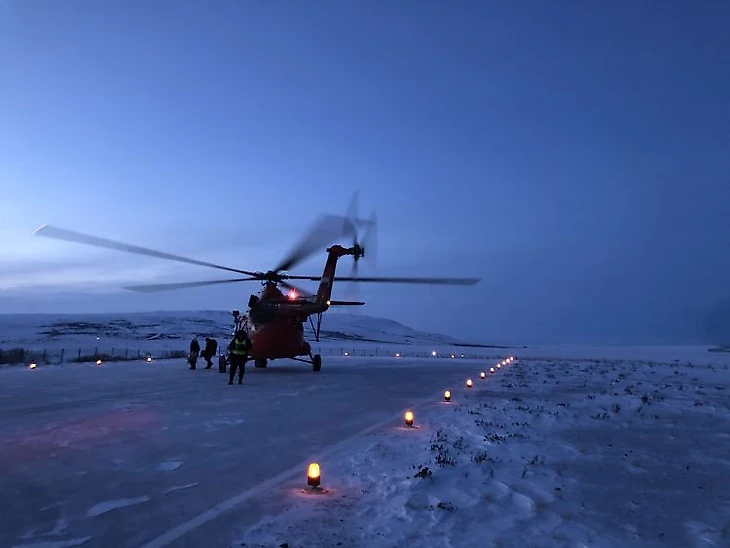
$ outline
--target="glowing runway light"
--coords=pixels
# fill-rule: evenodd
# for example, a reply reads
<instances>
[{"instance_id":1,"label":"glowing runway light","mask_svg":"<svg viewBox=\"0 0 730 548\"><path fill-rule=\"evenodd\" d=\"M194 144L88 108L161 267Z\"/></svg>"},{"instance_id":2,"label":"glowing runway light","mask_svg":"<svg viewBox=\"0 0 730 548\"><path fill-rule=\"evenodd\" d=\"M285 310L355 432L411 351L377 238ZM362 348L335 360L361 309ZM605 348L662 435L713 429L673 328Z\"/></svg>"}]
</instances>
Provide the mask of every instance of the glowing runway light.
<instances>
[{"instance_id":1,"label":"glowing runway light","mask_svg":"<svg viewBox=\"0 0 730 548\"><path fill-rule=\"evenodd\" d=\"M344 356L349 356L349 353L348 352L344 352Z\"/></svg>"},{"instance_id":2,"label":"glowing runway light","mask_svg":"<svg viewBox=\"0 0 730 548\"><path fill-rule=\"evenodd\" d=\"M414 416L412 412L408 411L407 413L406 411L404 418L405 418L405 422L408 427L413 427L414 421Z\"/></svg>"},{"instance_id":3,"label":"glowing runway light","mask_svg":"<svg viewBox=\"0 0 730 548\"><path fill-rule=\"evenodd\" d=\"M102 364L102 360L100 359L98 359L95 363L97 364L95 365L100 365Z\"/></svg>"},{"instance_id":4,"label":"glowing runway light","mask_svg":"<svg viewBox=\"0 0 730 548\"><path fill-rule=\"evenodd\" d=\"M466 381L466 385L468 388L472 388L473 384L471 379L469 379Z\"/></svg>"},{"instance_id":5,"label":"glowing runway light","mask_svg":"<svg viewBox=\"0 0 730 548\"><path fill-rule=\"evenodd\" d=\"M396 353L395 356L397 358L399 358L401 356L400 353Z\"/></svg>"},{"instance_id":6,"label":"glowing runway light","mask_svg":"<svg viewBox=\"0 0 730 548\"><path fill-rule=\"evenodd\" d=\"M313 462L308 465L307 481L308 485L312 487L318 487L321 481L320 468L318 463Z\"/></svg>"},{"instance_id":7,"label":"glowing runway light","mask_svg":"<svg viewBox=\"0 0 730 548\"><path fill-rule=\"evenodd\" d=\"M436 351L432 351L431 355L434 357L438 354L437 353Z\"/></svg>"},{"instance_id":8,"label":"glowing runway light","mask_svg":"<svg viewBox=\"0 0 730 548\"><path fill-rule=\"evenodd\" d=\"M35 363L31 363L30 365L29 363L29 368L31 369L35 369L37 366L37 364Z\"/></svg>"},{"instance_id":9,"label":"glowing runway light","mask_svg":"<svg viewBox=\"0 0 730 548\"><path fill-rule=\"evenodd\" d=\"M486 373L485 372L481 372L480 374L480 378L483 379L487 378L486 377Z\"/></svg>"},{"instance_id":10,"label":"glowing runway light","mask_svg":"<svg viewBox=\"0 0 730 548\"><path fill-rule=\"evenodd\" d=\"M490 373L495 373L495 368L493 367L490 368Z\"/></svg>"},{"instance_id":11,"label":"glowing runway light","mask_svg":"<svg viewBox=\"0 0 730 548\"><path fill-rule=\"evenodd\" d=\"M451 400L451 395L450 391L446 390L444 394L444 399L447 403L448 402Z\"/></svg>"},{"instance_id":12,"label":"glowing runway light","mask_svg":"<svg viewBox=\"0 0 730 548\"><path fill-rule=\"evenodd\" d=\"M498 369L502 367L502 364L497 364L497 367Z\"/></svg>"},{"instance_id":13,"label":"glowing runway light","mask_svg":"<svg viewBox=\"0 0 730 548\"><path fill-rule=\"evenodd\" d=\"M150 356L148 356L146 361L149 363L152 362L152 357Z\"/></svg>"}]
</instances>

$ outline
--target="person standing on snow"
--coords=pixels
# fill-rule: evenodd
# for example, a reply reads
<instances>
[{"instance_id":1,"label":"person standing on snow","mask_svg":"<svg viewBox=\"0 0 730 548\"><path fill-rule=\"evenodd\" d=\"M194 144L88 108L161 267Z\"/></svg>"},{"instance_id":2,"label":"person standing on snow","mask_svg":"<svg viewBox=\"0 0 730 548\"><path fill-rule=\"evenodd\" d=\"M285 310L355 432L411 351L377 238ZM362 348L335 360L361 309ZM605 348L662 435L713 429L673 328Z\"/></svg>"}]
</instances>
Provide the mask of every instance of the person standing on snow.
<instances>
[{"instance_id":1,"label":"person standing on snow","mask_svg":"<svg viewBox=\"0 0 730 548\"><path fill-rule=\"evenodd\" d=\"M203 356L207 364L205 369L211 369L213 365L212 358L217 352L218 344L216 340L206 337L205 340L205 347L203 352Z\"/></svg>"},{"instance_id":2,"label":"person standing on snow","mask_svg":"<svg viewBox=\"0 0 730 548\"><path fill-rule=\"evenodd\" d=\"M200 346L198 340L194 336L190 343L189 354L188 362L189 362L191 370L195 370L200 351Z\"/></svg>"},{"instance_id":3,"label":"person standing on snow","mask_svg":"<svg viewBox=\"0 0 730 548\"><path fill-rule=\"evenodd\" d=\"M247 333L243 330L239 330L229 345L230 363L231 365L228 385L233 385L233 379L238 368L238 385L242 384L243 377L245 373L245 365L248 359L248 353L252 345Z\"/></svg>"}]
</instances>

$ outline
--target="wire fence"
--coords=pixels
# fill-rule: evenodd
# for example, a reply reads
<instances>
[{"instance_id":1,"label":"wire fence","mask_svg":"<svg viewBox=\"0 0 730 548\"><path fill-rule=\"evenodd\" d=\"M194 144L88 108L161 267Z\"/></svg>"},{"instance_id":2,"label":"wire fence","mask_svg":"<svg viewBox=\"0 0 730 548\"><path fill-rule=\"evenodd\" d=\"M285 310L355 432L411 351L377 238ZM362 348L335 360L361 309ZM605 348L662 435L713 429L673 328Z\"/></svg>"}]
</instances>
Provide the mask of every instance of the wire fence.
<instances>
[{"instance_id":1,"label":"wire fence","mask_svg":"<svg viewBox=\"0 0 730 548\"><path fill-rule=\"evenodd\" d=\"M189 354L188 350L122 348L116 347L94 347L92 348L30 349L20 348L0 349L0 365L49 365L69 363L91 363L99 361L144 361L150 359L171 359L186 358ZM359 357L425 358L456 359L479 359L502 358L497 354L438 351L430 351L418 348L394 346L355 347L341 346L312 346L312 353L324 356Z\"/></svg>"},{"instance_id":2,"label":"wire fence","mask_svg":"<svg viewBox=\"0 0 730 548\"><path fill-rule=\"evenodd\" d=\"M145 360L152 357L159 359L187 358L188 352L177 350L145 350L125 348L97 348L57 349L35 349L15 348L7 350L0 349L0 365L34 364L41 365L47 365L69 363L87 363L99 361L130 361Z\"/></svg>"}]
</instances>

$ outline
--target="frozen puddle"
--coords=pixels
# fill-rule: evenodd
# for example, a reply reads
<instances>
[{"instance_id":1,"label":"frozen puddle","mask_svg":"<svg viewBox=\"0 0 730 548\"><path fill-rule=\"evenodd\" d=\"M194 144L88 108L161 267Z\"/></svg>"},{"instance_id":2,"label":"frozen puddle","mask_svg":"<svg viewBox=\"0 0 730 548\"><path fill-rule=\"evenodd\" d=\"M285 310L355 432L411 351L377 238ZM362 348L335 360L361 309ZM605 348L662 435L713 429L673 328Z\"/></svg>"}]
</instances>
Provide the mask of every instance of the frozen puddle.
<instances>
[{"instance_id":1,"label":"frozen puddle","mask_svg":"<svg viewBox=\"0 0 730 548\"><path fill-rule=\"evenodd\" d=\"M147 502L152 499L147 496L142 496L142 497L126 499L121 499L106 501L95 505L87 511L87 517L96 517L116 509L127 507Z\"/></svg>"}]
</instances>

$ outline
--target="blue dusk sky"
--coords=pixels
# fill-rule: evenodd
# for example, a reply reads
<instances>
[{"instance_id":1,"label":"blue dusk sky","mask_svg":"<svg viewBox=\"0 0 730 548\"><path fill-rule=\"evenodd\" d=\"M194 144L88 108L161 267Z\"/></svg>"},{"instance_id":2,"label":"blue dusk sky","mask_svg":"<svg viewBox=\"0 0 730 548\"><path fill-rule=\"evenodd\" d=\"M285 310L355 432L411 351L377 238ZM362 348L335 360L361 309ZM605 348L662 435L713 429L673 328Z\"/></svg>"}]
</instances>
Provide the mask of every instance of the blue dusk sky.
<instances>
[{"instance_id":1,"label":"blue dusk sky","mask_svg":"<svg viewBox=\"0 0 730 548\"><path fill-rule=\"evenodd\" d=\"M118 289L125 284L216 278L216 271L31 236L44 223L250 270L272 269L319 213L344 214L353 191L359 189L362 216L376 208L379 224L377 266L362 262L361 275L482 277L475 287L360 285L365 314L392 318L413 327L489 342L682 343L706 340L708 317L730 294L730 3L719 1L299 1L147 1L1 0L0 17L0 312L117 312L174 309L243 309L256 283L146 295ZM299 274L321 274L325 249L295 270ZM342 260L341 273L349 273L352 260Z\"/></svg>"}]
</instances>

